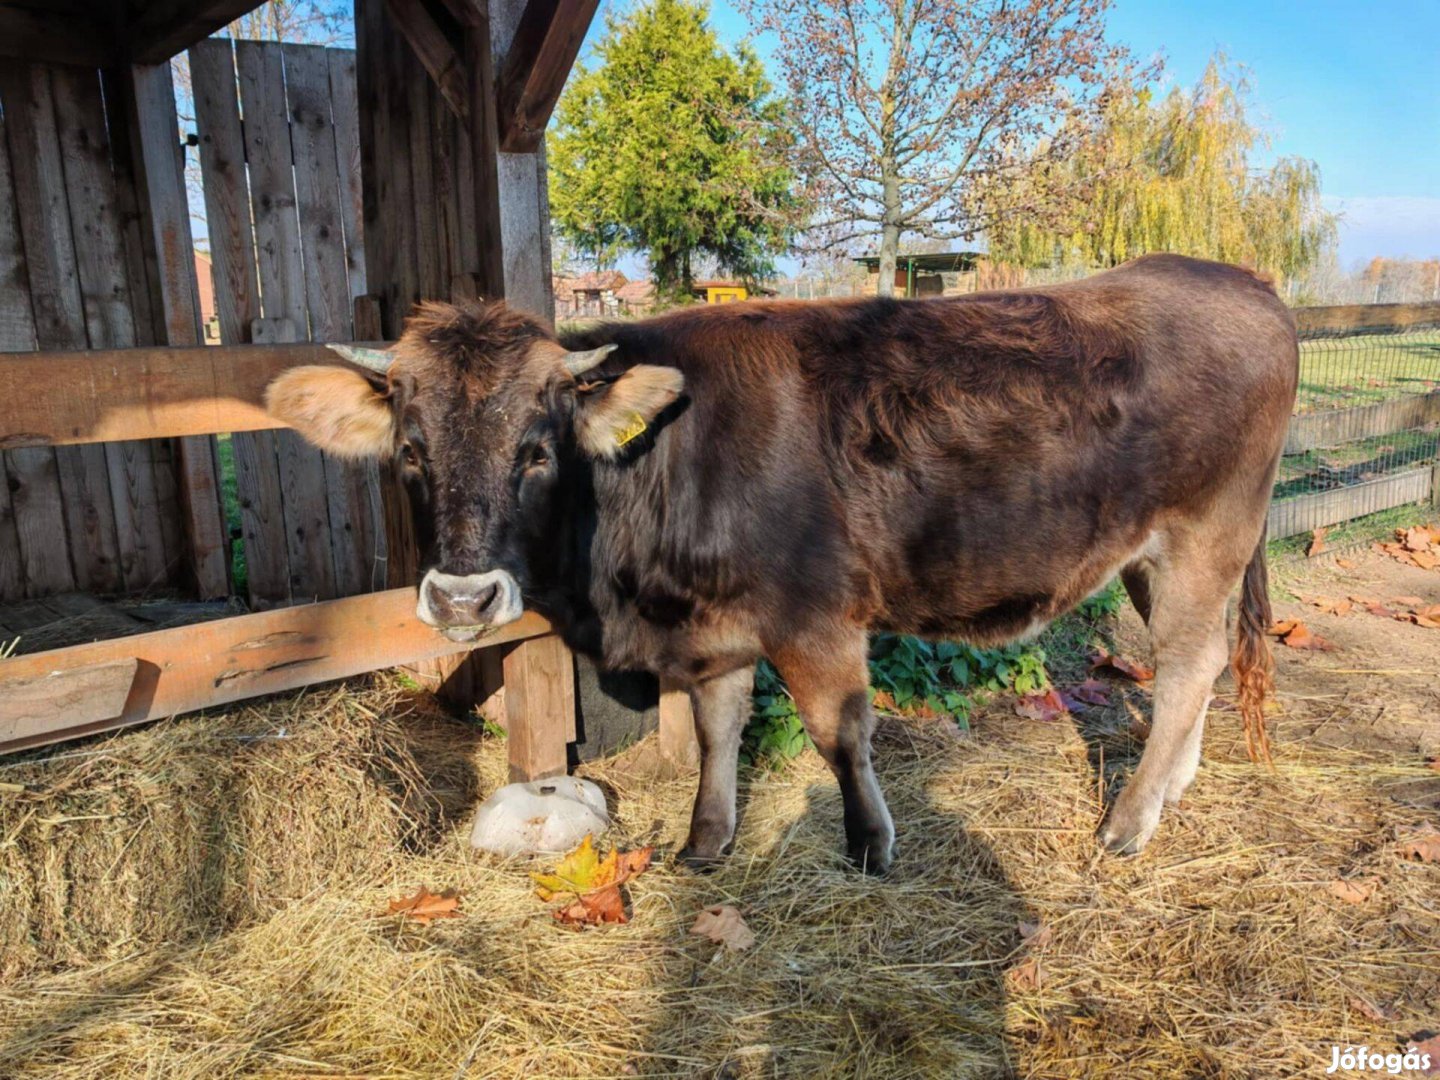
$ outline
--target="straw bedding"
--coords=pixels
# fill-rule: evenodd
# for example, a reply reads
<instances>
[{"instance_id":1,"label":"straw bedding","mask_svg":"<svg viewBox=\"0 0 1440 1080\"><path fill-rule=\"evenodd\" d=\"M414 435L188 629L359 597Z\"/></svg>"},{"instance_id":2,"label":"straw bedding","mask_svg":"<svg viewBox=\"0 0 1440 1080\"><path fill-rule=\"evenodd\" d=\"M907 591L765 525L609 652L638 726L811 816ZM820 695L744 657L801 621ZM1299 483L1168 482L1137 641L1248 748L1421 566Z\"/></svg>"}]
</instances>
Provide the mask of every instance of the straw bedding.
<instances>
[{"instance_id":1,"label":"straw bedding","mask_svg":"<svg viewBox=\"0 0 1440 1080\"><path fill-rule=\"evenodd\" d=\"M1394 842L1408 827L1435 826L1435 811L1392 795L1434 775L1416 757L1279 740L1273 775L1247 764L1233 717L1216 719L1198 785L1140 859L1098 858L1093 837L1104 792L1135 759L1125 706L1098 717L1088 730L1015 718L995 701L963 738L947 722L886 720L878 744L881 776L900 832L897 868L886 880L866 879L843 864L837 788L812 753L779 772L749 775L736 857L708 877L661 863L628 886L632 922L580 933L557 925L531 891L526 864L476 857L464 844L474 800L504 780L504 744L440 713L390 677L381 677L64 747L0 769L0 779L26 789L0 795L0 1075L7 1077L445 1077L682 1075L724 1077L1262 1077L1322 1074L1335 1042L1391 1049L1440 1024L1440 867L1402 860ZM624 756L587 770L612 796L618 841L673 849L683 838L694 779L657 780ZM423 927L378 916L386 901L422 886L462 890L462 917ZM753 950L733 954L687 932L701 907L736 904L759 939ZM1378 878L1370 900L1352 906L1329 893L1336 878ZM1027 943L1020 923L1046 927Z\"/></svg>"}]
</instances>

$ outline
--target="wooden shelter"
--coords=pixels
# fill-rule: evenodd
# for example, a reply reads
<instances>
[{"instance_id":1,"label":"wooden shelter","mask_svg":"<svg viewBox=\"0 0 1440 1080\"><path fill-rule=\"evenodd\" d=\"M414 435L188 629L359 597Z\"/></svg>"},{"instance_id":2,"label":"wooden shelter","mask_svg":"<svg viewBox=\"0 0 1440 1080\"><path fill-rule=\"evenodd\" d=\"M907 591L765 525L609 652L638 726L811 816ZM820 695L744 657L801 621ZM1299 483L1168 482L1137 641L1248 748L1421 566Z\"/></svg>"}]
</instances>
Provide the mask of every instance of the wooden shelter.
<instances>
[{"instance_id":1,"label":"wooden shelter","mask_svg":"<svg viewBox=\"0 0 1440 1080\"><path fill-rule=\"evenodd\" d=\"M575 716L572 658L542 620L529 614L470 654L417 623L412 612L415 557L403 493L385 472L328 460L270 419L258 405L265 384L289 364L333 362L322 341L394 339L411 304L423 298L499 297L545 318L553 317L543 132L599 0L355 0L355 51L211 38L257 0L0 0L0 478L0 601L50 605L75 594L131 596L176 589L197 600L238 595L251 614L0 660L0 752L400 663L424 664L460 698L503 700L517 778L563 771ZM221 343L205 347L184 165L199 163ZM195 111L193 136L181 142L170 59L187 51ZM664 707L677 753L689 746L682 701ZM0 647L24 626L8 625L0 605ZM243 549L244 583L231 573Z\"/></svg>"}]
</instances>

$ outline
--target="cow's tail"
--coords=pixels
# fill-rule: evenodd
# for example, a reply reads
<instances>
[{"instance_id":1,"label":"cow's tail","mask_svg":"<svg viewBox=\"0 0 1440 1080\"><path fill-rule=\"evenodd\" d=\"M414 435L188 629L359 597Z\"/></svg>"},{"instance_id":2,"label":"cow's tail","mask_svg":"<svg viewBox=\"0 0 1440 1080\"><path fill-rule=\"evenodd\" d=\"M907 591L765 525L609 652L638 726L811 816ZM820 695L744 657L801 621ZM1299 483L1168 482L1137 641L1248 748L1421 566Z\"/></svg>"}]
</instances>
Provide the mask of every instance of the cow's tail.
<instances>
[{"instance_id":1,"label":"cow's tail","mask_svg":"<svg viewBox=\"0 0 1440 1080\"><path fill-rule=\"evenodd\" d=\"M1230 662L1238 693L1238 702L1243 724L1247 751L1251 760L1273 764L1266 727L1265 704L1273 686L1273 659L1267 633L1272 623L1272 612L1269 595L1266 555L1266 531L1262 529L1261 536L1244 574L1239 607L1236 645Z\"/></svg>"}]
</instances>

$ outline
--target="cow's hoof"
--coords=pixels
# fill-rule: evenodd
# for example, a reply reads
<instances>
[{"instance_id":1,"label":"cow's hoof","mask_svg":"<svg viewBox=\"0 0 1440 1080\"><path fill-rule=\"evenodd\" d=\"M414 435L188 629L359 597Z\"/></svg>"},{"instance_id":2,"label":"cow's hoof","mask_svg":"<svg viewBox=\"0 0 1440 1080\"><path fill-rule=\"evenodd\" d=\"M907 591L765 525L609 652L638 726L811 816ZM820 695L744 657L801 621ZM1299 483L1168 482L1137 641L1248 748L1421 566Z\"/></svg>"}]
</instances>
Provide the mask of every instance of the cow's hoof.
<instances>
[{"instance_id":1,"label":"cow's hoof","mask_svg":"<svg viewBox=\"0 0 1440 1080\"><path fill-rule=\"evenodd\" d=\"M676 863L696 872L701 873L710 873L722 866L730 853L730 845L726 846L715 853L707 853L688 844L676 854Z\"/></svg>"},{"instance_id":2,"label":"cow's hoof","mask_svg":"<svg viewBox=\"0 0 1440 1080\"><path fill-rule=\"evenodd\" d=\"M876 830L874 834L859 842L852 840L848 846L848 857L853 864L867 874L874 876L883 876L888 872L893 862L895 851L893 836L888 830Z\"/></svg>"},{"instance_id":3,"label":"cow's hoof","mask_svg":"<svg viewBox=\"0 0 1440 1080\"><path fill-rule=\"evenodd\" d=\"M1124 855L1137 855L1144 849L1156 830L1159 819L1159 805L1152 810L1143 806L1139 812L1128 809L1123 798L1116 804L1099 836L1102 845L1108 852Z\"/></svg>"}]
</instances>

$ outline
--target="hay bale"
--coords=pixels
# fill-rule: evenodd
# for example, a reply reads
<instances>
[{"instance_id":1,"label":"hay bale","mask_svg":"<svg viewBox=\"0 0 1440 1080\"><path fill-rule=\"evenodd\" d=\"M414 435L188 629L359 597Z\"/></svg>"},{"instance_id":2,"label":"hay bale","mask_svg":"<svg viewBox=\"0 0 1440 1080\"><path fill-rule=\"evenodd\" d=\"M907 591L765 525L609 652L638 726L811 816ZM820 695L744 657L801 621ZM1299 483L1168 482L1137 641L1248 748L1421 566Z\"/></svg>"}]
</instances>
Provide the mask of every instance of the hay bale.
<instances>
[{"instance_id":1,"label":"hay bale","mask_svg":"<svg viewBox=\"0 0 1440 1080\"><path fill-rule=\"evenodd\" d=\"M0 798L0 932L7 945L0 962L0 979L35 971L112 960L145 946L193 943L272 915L277 907L340 880L381 874L399 852L422 843L448 811L466 808L473 798L474 770L427 777L420 761L440 749L467 756L471 744L463 729L402 700L398 686L377 691L358 684L316 696L251 705L214 718L198 715L35 754L6 768L5 780L25 785L25 793Z\"/></svg>"},{"instance_id":2,"label":"hay bale","mask_svg":"<svg viewBox=\"0 0 1440 1080\"><path fill-rule=\"evenodd\" d=\"M63 904L48 895L47 851L30 835L21 858L7 845L1 874L27 874L25 892L0 895L0 925L30 934L29 957L0 987L0 1075L78 1080L118 1076L413 1077L677 1075L727 1077L1277 1077L1323 1073L1333 1041L1388 1047L1440 1021L1440 956L1434 944L1440 868L1403 860L1393 850L1396 831L1434 818L1389 794L1429 772L1420 761L1287 742L1280 726L1274 774L1246 764L1237 725L1216 724L1196 789L1137 860L1098 857L1093 839L1108 781L1136 756L1121 714L1085 740L1070 725L1016 720L1004 701L978 712L974 739L941 722L885 721L876 756L899 830L899 861L886 880L859 876L842 859L839 795L826 768L810 754L780 772L747 774L735 857L709 876L661 863L630 884L631 923L582 933L559 926L533 894L527 864L475 856L464 843L470 805L505 778L505 747L422 712L401 693L354 711L343 691L226 716L113 737L98 758L35 764L30 780L92 792L64 812L154 804L155 818L129 816L108 842L97 834L84 866L129 866L111 893L97 870ZM684 837L694 778L657 781L614 759L584 770L613 793L617 841L674 849ZM462 890L462 917L423 928L376 915L389 899L423 886ZM704 905L737 904L759 940L751 951L730 955L687 931ZM254 732L286 726L296 745L215 752L213 734L237 723ZM176 843L153 848L161 869L148 875L126 845L137 823L176 829ZM186 919L154 902L175 875L216 890ZM1375 876L1379 885L1366 905L1346 905L1326 890L1336 877ZM0 838L41 828L5 800ZM234 800L236 825L217 832L210 815L216 799ZM1019 924L1044 924L1049 943L1027 944ZM75 882L74 854L59 859L56 883ZM145 780L163 785L164 796L135 794ZM51 830L115 827L73 820ZM1087 764L1103 747L1105 768L1099 776ZM1389 1011L1379 1021L1354 1002ZM177 807L182 796L212 809Z\"/></svg>"}]
</instances>

